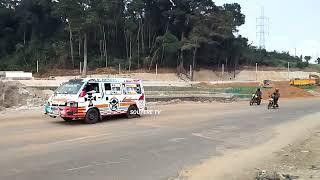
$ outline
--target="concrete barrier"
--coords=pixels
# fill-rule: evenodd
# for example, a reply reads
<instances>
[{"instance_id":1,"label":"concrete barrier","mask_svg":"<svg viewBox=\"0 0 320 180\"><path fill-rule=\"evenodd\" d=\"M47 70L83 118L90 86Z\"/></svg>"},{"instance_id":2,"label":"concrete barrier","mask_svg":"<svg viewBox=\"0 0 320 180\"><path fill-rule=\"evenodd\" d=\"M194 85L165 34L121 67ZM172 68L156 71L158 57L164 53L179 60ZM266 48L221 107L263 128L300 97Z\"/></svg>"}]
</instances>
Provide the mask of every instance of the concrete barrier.
<instances>
[{"instance_id":1,"label":"concrete barrier","mask_svg":"<svg viewBox=\"0 0 320 180\"><path fill-rule=\"evenodd\" d=\"M33 76L31 72L15 71L1 71L0 73L0 77L5 79L12 80L30 80L34 77Z\"/></svg>"}]
</instances>

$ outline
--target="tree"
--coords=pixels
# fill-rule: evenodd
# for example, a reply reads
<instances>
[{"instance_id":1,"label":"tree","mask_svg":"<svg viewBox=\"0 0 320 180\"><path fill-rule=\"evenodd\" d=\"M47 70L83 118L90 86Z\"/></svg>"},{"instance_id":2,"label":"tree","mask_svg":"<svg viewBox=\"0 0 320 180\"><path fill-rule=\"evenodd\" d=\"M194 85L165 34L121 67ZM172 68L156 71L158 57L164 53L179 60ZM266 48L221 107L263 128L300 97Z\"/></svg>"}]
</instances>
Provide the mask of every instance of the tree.
<instances>
[{"instance_id":1,"label":"tree","mask_svg":"<svg viewBox=\"0 0 320 180\"><path fill-rule=\"evenodd\" d=\"M311 56L305 56L304 58L307 64L309 64L309 63L312 58Z\"/></svg>"},{"instance_id":2,"label":"tree","mask_svg":"<svg viewBox=\"0 0 320 180\"><path fill-rule=\"evenodd\" d=\"M317 63L320 64L320 57L317 58Z\"/></svg>"},{"instance_id":3,"label":"tree","mask_svg":"<svg viewBox=\"0 0 320 180\"><path fill-rule=\"evenodd\" d=\"M145 67L152 68L156 62L161 67L173 68L179 65L192 65L195 69L202 66L216 68L224 64L227 70L234 70L243 65L253 65L256 61L263 65L282 66L287 62L299 65L306 65L299 58L291 56L288 52L267 52L248 44L248 40L237 34L239 27L245 23L245 17L239 4L235 3L218 6L211 0L68 0L0 0L0 70L18 70L35 71L36 60L40 60L41 69L49 71L52 69L79 68L78 62L84 61L83 74L85 76L89 66L93 69L101 67L115 67L120 63L129 70Z\"/></svg>"},{"instance_id":4,"label":"tree","mask_svg":"<svg viewBox=\"0 0 320 180\"><path fill-rule=\"evenodd\" d=\"M73 68L75 64L74 57L74 47L73 43L74 39L74 33L75 31L79 31L81 23L83 20L80 18L83 16L81 4L81 0L80 1L68 0L60 0L56 2L55 7L55 12L54 12L56 16L60 16L62 20L66 25L67 29L68 27L69 35L70 52L72 64Z\"/></svg>"},{"instance_id":5,"label":"tree","mask_svg":"<svg viewBox=\"0 0 320 180\"><path fill-rule=\"evenodd\" d=\"M88 69L88 39L90 38L89 35L91 29L94 25L95 19L96 17L94 16L92 10L91 12L92 5L91 3L95 1L85 0L84 1L82 4L81 9L83 13L83 20L80 26L80 32L82 33L82 37L84 37L84 42L83 44L84 48L83 53L84 51L84 60L82 74L83 77L86 77Z\"/></svg>"}]
</instances>

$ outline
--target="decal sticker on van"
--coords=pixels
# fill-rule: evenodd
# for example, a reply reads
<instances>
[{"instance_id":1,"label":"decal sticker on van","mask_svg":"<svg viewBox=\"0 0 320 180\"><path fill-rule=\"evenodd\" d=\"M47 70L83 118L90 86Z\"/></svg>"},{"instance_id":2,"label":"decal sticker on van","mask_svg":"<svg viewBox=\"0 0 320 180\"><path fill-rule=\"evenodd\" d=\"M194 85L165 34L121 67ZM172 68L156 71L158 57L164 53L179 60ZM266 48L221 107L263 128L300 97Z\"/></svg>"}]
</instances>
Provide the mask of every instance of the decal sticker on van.
<instances>
[{"instance_id":1,"label":"decal sticker on van","mask_svg":"<svg viewBox=\"0 0 320 180\"><path fill-rule=\"evenodd\" d=\"M112 97L114 98L110 99L110 109L113 111L115 111L119 109L119 101L116 97Z\"/></svg>"}]
</instances>

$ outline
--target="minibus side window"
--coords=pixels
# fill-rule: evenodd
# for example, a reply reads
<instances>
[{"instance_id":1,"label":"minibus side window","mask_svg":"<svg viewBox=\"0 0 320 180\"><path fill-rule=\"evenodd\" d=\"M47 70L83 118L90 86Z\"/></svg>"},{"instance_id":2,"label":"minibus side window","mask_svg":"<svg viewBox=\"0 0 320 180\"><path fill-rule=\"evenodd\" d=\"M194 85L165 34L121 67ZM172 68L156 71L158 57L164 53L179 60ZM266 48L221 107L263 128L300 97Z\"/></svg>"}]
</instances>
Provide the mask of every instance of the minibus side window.
<instances>
[{"instance_id":1,"label":"minibus side window","mask_svg":"<svg viewBox=\"0 0 320 180\"><path fill-rule=\"evenodd\" d=\"M90 83L88 85L87 83L85 90L86 88L87 93L88 92L93 90L97 92L95 93L100 93L99 83Z\"/></svg>"},{"instance_id":2,"label":"minibus side window","mask_svg":"<svg viewBox=\"0 0 320 180\"><path fill-rule=\"evenodd\" d=\"M112 93L111 92L112 88L110 83L105 83L104 86L106 96L107 95L111 95Z\"/></svg>"},{"instance_id":3,"label":"minibus side window","mask_svg":"<svg viewBox=\"0 0 320 180\"><path fill-rule=\"evenodd\" d=\"M122 94L121 91L121 85L119 84L113 84L111 88L112 88L111 93L117 95L121 95Z\"/></svg>"},{"instance_id":4,"label":"minibus side window","mask_svg":"<svg viewBox=\"0 0 320 180\"><path fill-rule=\"evenodd\" d=\"M105 83L104 85L105 87L106 92L107 91L111 91L112 89L111 88L111 84L109 83Z\"/></svg>"},{"instance_id":5,"label":"minibus side window","mask_svg":"<svg viewBox=\"0 0 320 180\"><path fill-rule=\"evenodd\" d=\"M137 90L138 87L137 86L139 85L135 84L127 84L126 87L126 93L132 95L139 94Z\"/></svg>"}]
</instances>

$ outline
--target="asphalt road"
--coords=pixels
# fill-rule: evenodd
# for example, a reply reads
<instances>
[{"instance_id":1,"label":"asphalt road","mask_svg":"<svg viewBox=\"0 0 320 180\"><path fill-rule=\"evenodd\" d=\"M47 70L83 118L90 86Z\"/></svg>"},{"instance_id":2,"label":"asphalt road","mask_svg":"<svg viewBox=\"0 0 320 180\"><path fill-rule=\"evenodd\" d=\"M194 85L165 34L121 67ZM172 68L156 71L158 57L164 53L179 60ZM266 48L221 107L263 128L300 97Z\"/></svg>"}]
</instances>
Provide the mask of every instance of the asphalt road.
<instances>
[{"instance_id":1,"label":"asphalt road","mask_svg":"<svg viewBox=\"0 0 320 180\"><path fill-rule=\"evenodd\" d=\"M299 99L301 100L282 101L280 110L267 110L266 105L249 107L247 103L217 104L203 104L197 103L156 106L150 108L154 110L162 110L161 115L146 115L138 119L128 120L124 118L109 118L100 123L93 125L85 125L80 122L66 123L59 119L53 119L43 116L40 111L13 111L0 115L0 180L7 180L100 180L104 179L119 180L159 180L177 177L179 172L185 168L198 164L209 157L221 155L227 149L246 148L260 144L274 136L270 128L285 122L292 121L319 111L320 99Z\"/></svg>"}]
</instances>

